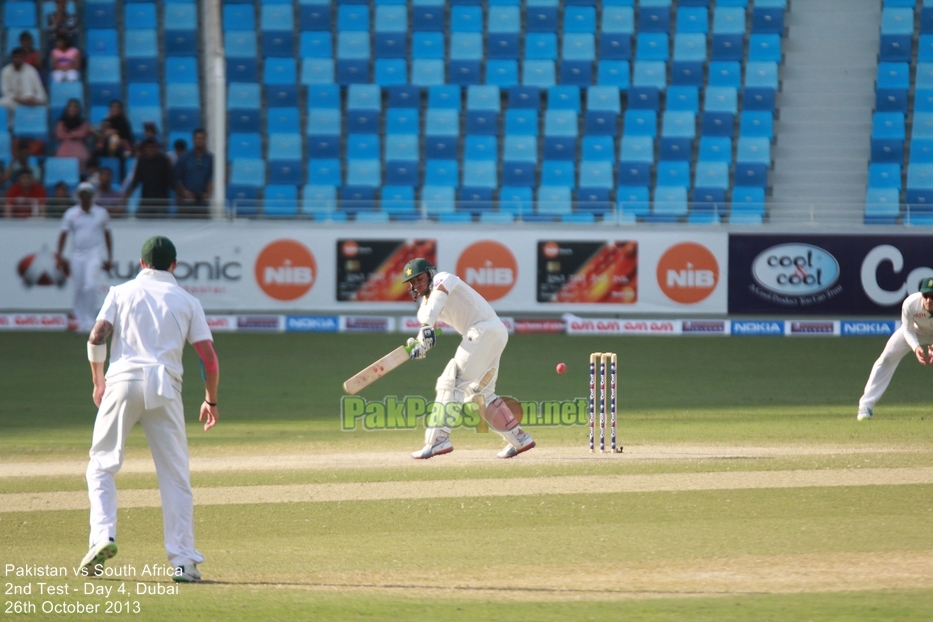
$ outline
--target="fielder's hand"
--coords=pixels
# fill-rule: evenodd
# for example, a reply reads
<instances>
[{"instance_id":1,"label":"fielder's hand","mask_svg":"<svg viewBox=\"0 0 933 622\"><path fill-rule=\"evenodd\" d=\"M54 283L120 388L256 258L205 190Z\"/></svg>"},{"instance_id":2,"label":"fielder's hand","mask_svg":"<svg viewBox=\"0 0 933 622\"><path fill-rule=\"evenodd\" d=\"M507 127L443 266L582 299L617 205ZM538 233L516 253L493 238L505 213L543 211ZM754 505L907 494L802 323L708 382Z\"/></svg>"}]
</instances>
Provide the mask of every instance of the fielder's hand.
<instances>
[{"instance_id":1,"label":"fielder's hand","mask_svg":"<svg viewBox=\"0 0 933 622\"><path fill-rule=\"evenodd\" d=\"M933 363L933 346L931 346L930 350L928 355L927 349L922 346L918 346L915 350L915 354L917 359L921 364L926 365Z\"/></svg>"},{"instance_id":2,"label":"fielder's hand","mask_svg":"<svg viewBox=\"0 0 933 622\"><path fill-rule=\"evenodd\" d=\"M417 336L417 340L423 347L425 351L430 350L436 343L436 337L435 330L429 326L422 326Z\"/></svg>"},{"instance_id":3,"label":"fielder's hand","mask_svg":"<svg viewBox=\"0 0 933 622\"><path fill-rule=\"evenodd\" d=\"M410 348L409 355L409 360L420 360L426 357L426 350L423 345L413 338L409 338L406 345Z\"/></svg>"}]
</instances>

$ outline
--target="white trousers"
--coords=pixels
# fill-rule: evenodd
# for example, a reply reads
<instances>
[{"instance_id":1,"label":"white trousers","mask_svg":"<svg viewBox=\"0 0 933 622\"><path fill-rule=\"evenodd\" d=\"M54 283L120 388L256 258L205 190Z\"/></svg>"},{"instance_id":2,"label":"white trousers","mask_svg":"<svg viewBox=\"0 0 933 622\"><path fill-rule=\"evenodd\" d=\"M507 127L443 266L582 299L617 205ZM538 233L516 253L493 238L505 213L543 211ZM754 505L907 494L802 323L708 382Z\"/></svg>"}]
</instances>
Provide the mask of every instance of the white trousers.
<instances>
[{"instance_id":1,"label":"white trousers","mask_svg":"<svg viewBox=\"0 0 933 622\"><path fill-rule=\"evenodd\" d=\"M138 420L146 436L157 472L162 504L165 547L170 565L176 566L203 562L203 556L194 547L193 497L190 483L189 462L182 403L180 396L164 405L146 410L144 400L144 382L140 381L120 381L108 384L95 423L89 464L86 475L90 501L90 546L116 536L117 510L117 493L114 477L121 467L124 457L125 439Z\"/></svg>"},{"instance_id":2,"label":"white trousers","mask_svg":"<svg viewBox=\"0 0 933 622\"><path fill-rule=\"evenodd\" d=\"M881 354L874 364L871 371L862 396L859 401L859 406L872 409L888 387L896 369L901 360L905 355L913 353L913 349L908 345L904 335L904 330L902 326L892 334Z\"/></svg>"},{"instance_id":3,"label":"white trousers","mask_svg":"<svg viewBox=\"0 0 933 622\"><path fill-rule=\"evenodd\" d=\"M493 320L479 323L470 328L463 337L452 360L456 363L455 400L461 402L468 400L474 395L470 385L479 382L490 368L495 369L492 379L480 393L486 398L487 403L496 397L495 390L499 371L500 359L508 340L508 331L501 321ZM436 401L450 401L443 399L439 390Z\"/></svg>"},{"instance_id":4,"label":"white trousers","mask_svg":"<svg viewBox=\"0 0 933 622\"><path fill-rule=\"evenodd\" d=\"M71 276L74 289L74 299L73 308L79 332L89 332L93 327L100 308L99 283L100 272L102 271L102 262L100 256L95 252L89 253L74 253L71 260Z\"/></svg>"}]
</instances>

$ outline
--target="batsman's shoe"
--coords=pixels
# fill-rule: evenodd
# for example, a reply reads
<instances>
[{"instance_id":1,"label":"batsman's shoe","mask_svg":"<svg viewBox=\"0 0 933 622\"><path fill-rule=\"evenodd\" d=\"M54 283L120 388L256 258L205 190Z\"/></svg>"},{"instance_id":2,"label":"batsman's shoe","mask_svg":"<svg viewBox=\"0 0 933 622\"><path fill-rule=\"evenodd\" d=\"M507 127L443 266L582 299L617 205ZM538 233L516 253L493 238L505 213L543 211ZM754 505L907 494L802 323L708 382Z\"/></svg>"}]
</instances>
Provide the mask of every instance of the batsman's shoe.
<instances>
[{"instance_id":1,"label":"batsman's shoe","mask_svg":"<svg viewBox=\"0 0 933 622\"><path fill-rule=\"evenodd\" d=\"M197 568L197 565L192 563L175 567L175 572L172 578L175 582L182 583L196 583L202 580L201 574Z\"/></svg>"},{"instance_id":2,"label":"batsman's shoe","mask_svg":"<svg viewBox=\"0 0 933 622\"><path fill-rule=\"evenodd\" d=\"M857 420L864 420L871 419L873 415L873 409L865 407L860 407L857 414Z\"/></svg>"},{"instance_id":3,"label":"batsman's shoe","mask_svg":"<svg viewBox=\"0 0 933 622\"><path fill-rule=\"evenodd\" d=\"M90 547L88 552L81 561L81 567L85 575L89 577L98 576L101 572L105 561L114 557L119 552L115 542L112 538L108 540L100 542Z\"/></svg>"},{"instance_id":4,"label":"batsman's shoe","mask_svg":"<svg viewBox=\"0 0 933 622\"><path fill-rule=\"evenodd\" d=\"M504 449L497 454L498 458L503 459L507 459L512 458L535 447L536 443L528 433L522 432L517 435L517 438L520 444L517 448L511 444L507 445Z\"/></svg>"},{"instance_id":5,"label":"batsman's shoe","mask_svg":"<svg viewBox=\"0 0 933 622\"><path fill-rule=\"evenodd\" d=\"M432 457L449 453L453 451L452 444L449 437L437 441L433 444L429 445L425 445L423 449L412 453L412 457L415 459L428 459Z\"/></svg>"}]
</instances>

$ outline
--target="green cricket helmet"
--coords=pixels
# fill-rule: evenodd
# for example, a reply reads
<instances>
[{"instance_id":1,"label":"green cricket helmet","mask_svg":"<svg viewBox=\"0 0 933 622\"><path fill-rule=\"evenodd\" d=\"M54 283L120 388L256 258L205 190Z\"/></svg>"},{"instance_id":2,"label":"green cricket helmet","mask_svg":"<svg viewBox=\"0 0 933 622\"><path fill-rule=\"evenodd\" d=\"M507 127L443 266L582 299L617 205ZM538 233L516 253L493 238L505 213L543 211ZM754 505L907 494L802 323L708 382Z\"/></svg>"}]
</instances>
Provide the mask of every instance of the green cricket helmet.
<instances>
[{"instance_id":1,"label":"green cricket helmet","mask_svg":"<svg viewBox=\"0 0 933 622\"><path fill-rule=\"evenodd\" d=\"M432 281L437 271L435 266L427 260L423 258L416 258L407 262L402 272L403 281L408 282L414 278L426 272L428 273L430 278Z\"/></svg>"}]
</instances>

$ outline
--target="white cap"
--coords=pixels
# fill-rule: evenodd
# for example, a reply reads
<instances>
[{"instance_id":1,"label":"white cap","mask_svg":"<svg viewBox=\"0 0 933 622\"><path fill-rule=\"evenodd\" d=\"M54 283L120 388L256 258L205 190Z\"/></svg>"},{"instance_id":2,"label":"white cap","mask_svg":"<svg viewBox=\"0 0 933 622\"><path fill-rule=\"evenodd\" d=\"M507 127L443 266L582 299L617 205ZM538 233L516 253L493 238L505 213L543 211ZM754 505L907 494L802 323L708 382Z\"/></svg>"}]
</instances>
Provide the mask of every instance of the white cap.
<instances>
[{"instance_id":1,"label":"white cap","mask_svg":"<svg viewBox=\"0 0 933 622\"><path fill-rule=\"evenodd\" d=\"M76 193L80 194L84 192L96 193L96 189L94 185L88 182L82 182L77 186Z\"/></svg>"}]
</instances>

